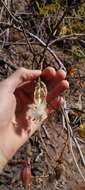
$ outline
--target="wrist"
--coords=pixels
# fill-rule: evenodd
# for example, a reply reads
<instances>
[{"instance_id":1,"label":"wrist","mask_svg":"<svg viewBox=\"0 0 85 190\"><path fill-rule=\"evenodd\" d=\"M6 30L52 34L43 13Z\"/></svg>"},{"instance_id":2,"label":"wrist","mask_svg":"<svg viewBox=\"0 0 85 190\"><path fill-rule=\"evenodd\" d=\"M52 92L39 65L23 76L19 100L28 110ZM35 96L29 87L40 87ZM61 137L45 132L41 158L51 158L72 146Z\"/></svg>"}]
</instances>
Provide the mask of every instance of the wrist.
<instances>
[{"instance_id":1,"label":"wrist","mask_svg":"<svg viewBox=\"0 0 85 190\"><path fill-rule=\"evenodd\" d=\"M11 125L7 127L2 130L0 130L0 149L4 156L6 160L6 163L13 157L18 149L25 143L28 138L28 137L27 133L26 135L22 135L16 132L16 129L13 125L12 123Z\"/></svg>"},{"instance_id":2,"label":"wrist","mask_svg":"<svg viewBox=\"0 0 85 190\"><path fill-rule=\"evenodd\" d=\"M0 153L2 156L0 158L0 165L2 163L3 166L3 169L4 167L7 163L14 155L16 152L18 148L18 141L16 135L14 133L13 128L14 127L11 126L7 127L2 130L0 130ZM3 159L4 160L5 160L3 165L2 161L3 163Z\"/></svg>"},{"instance_id":3,"label":"wrist","mask_svg":"<svg viewBox=\"0 0 85 190\"><path fill-rule=\"evenodd\" d=\"M0 148L0 174L7 163L8 161L2 150Z\"/></svg>"},{"instance_id":4,"label":"wrist","mask_svg":"<svg viewBox=\"0 0 85 190\"><path fill-rule=\"evenodd\" d=\"M8 162L13 156L15 154L17 150L15 138L12 133L12 126L8 126L10 127L7 127L0 131L0 173L1 173L5 166Z\"/></svg>"},{"instance_id":5,"label":"wrist","mask_svg":"<svg viewBox=\"0 0 85 190\"><path fill-rule=\"evenodd\" d=\"M3 135L1 132L0 136L0 174L8 162L12 157L15 153L16 152L13 148L13 146L10 141L10 140L7 139L5 135L4 133ZM2 137L1 135L2 134Z\"/></svg>"}]
</instances>

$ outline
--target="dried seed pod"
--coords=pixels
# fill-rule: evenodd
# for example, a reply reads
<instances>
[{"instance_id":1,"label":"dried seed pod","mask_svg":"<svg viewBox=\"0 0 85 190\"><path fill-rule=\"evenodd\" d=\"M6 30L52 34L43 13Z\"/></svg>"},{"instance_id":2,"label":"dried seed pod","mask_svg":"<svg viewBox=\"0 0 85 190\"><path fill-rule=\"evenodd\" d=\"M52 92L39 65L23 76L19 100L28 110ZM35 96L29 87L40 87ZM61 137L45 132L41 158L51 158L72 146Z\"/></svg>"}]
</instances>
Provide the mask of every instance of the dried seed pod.
<instances>
[{"instance_id":1,"label":"dried seed pod","mask_svg":"<svg viewBox=\"0 0 85 190\"><path fill-rule=\"evenodd\" d=\"M47 88L44 82L40 80L42 79L39 78L36 85L34 93L34 101L36 105L44 103L46 103L47 92Z\"/></svg>"},{"instance_id":2,"label":"dried seed pod","mask_svg":"<svg viewBox=\"0 0 85 190\"><path fill-rule=\"evenodd\" d=\"M44 82L39 78L36 84L34 92L34 103L31 105L30 105L28 110L26 114L26 116L27 120L29 115L30 117L33 123L34 121L36 125L38 128L47 117L47 100L46 102L47 94L47 88Z\"/></svg>"},{"instance_id":3,"label":"dried seed pod","mask_svg":"<svg viewBox=\"0 0 85 190\"><path fill-rule=\"evenodd\" d=\"M28 190L30 185L31 177L31 172L30 167L27 160L26 162L25 160L21 173L21 177L22 183L25 189L26 190Z\"/></svg>"}]
</instances>

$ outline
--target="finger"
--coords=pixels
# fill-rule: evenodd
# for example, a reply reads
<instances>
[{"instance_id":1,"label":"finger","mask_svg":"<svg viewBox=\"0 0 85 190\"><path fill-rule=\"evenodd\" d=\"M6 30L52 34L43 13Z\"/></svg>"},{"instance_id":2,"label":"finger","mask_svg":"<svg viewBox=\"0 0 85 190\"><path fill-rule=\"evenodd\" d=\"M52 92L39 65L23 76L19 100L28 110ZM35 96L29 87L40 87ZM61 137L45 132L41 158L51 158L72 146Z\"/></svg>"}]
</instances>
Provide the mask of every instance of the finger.
<instances>
[{"instance_id":1,"label":"finger","mask_svg":"<svg viewBox=\"0 0 85 190\"><path fill-rule=\"evenodd\" d=\"M64 80L66 76L66 72L63 70L61 70L61 69L56 72L56 70L55 69L51 67L47 67L42 73L42 77L44 77L48 80L52 79L56 79L56 81Z\"/></svg>"},{"instance_id":2,"label":"finger","mask_svg":"<svg viewBox=\"0 0 85 190\"><path fill-rule=\"evenodd\" d=\"M48 87L47 83L50 83L46 81L49 81L49 78L51 81L53 76L53 79L56 75L56 72L54 68L50 67L47 68L43 71L41 76L41 80L43 80L46 84ZM33 80L33 83L28 84L30 83L24 83L24 85L25 89L24 87L25 92L29 93L29 89L28 91L30 85L31 85L30 90L32 86L32 90L34 85L35 87L36 83L35 84ZM21 86L20 85L20 87L21 87ZM23 86L22 87L23 89Z\"/></svg>"},{"instance_id":3,"label":"finger","mask_svg":"<svg viewBox=\"0 0 85 190\"><path fill-rule=\"evenodd\" d=\"M59 70L56 72L56 76L55 79L57 83L60 82L60 81L65 79L66 77L66 72L63 70Z\"/></svg>"},{"instance_id":4,"label":"finger","mask_svg":"<svg viewBox=\"0 0 85 190\"><path fill-rule=\"evenodd\" d=\"M21 68L19 69L7 79L6 80L7 83L10 88L10 89L14 91L18 86L27 81L31 81L31 80L35 79L41 75L41 71L39 70L28 70L24 68Z\"/></svg>"},{"instance_id":5,"label":"finger","mask_svg":"<svg viewBox=\"0 0 85 190\"><path fill-rule=\"evenodd\" d=\"M58 96L57 98L56 98L51 102L50 103L48 106L48 114L52 113L54 110L64 103L64 101L63 97Z\"/></svg>"},{"instance_id":6,"label":"finger","mask_svg":"<svg viewBox=\"0 0 85 190\"><path fill-rule=\"evenodd\" d=\"M59 83L66 78L66 72L62 70L58 70L56 73L56 75L54 79L51 80L53 81L49 81L48 86L48 90L51 91L54 87L58 85L58 83Z\"/></svg>"},{"instance_id":7,"label":"finger","mask_svg":"<svg viewBox=\"0 0 85 190\"><path fill-rule=\"evenodd\" d=\"M47 79L47 82L50 78L51 79L56 77L56 70L55 69L51 67L47 67L47 68L43 70L41 77Z\"/></svg>"},{"instance_id":8,"label":"finger","mask_svg":"<svg viewBox=\"0 0 85 190\"><path fill-rule=\"evenodd\" d=\"M54 68L50 67L49 67L45 69L42 74L41 77L43 76L43 80L46 84L49 91L53 88L54 88L55 85L58 85L56 84L63 80L65 79L66 75L65 71L61 70L58 70L56 73L56 70Z\"/></svg>"},{"instance_id":9,"label":"finger","mask_svg":"<svg viewBox=\"0 0 85 190\"><path fill-rule=\"evenodd\" d=\"M59 96L63 91L69 88L69 84L66 80L62 80L53 90L50 90L52 91L48 94L47 99L48 102L54 99L55 99L55 97Z\"/></svg>"}]
</instances>

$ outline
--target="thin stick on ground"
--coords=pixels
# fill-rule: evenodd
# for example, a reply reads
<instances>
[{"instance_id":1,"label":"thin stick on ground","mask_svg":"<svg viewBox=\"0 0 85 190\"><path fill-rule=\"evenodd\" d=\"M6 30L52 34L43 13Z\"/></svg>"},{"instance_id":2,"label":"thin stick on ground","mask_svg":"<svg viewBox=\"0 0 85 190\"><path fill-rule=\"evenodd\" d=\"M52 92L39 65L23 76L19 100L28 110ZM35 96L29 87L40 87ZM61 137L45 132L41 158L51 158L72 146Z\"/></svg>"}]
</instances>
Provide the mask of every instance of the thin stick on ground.
<instances>
[{"instance_id":1,"label":"thin stick on ground","mask_svg":"<svg viewBox=\"0 0 85 190\"><path fill-rule=\"evenodd\" d=\"M73 147L72 146L73 140L76 142L76 145L79 151L80 156L82 160L83 164L85 164L85 161L82 153L79 145L77 142L77 140L75 141L76 137L74 140L74 138L71 126L70 126L67 115L64 110L63 106L61 106L61 112L64 116L66 123L66 130L68 134L70 148L73 158L75 162L77 168L83 180L85 181L85 178L77 162L75 155L73 151Z\"/></svg>"},{"instance_id":2,"label":"thin stick on ground","mask_svg":"<svg viewBox=\"0 0 85 190\"><path fill-rule=\"evenodd\" d=\"M83 166L85 167L85 160L83 155L79 144L76 138L74 136L73 139L75 143L77 148L80 155Z\"/></svg>"},{"instance_id":3,"label":"thin stick on ground","mask_svg":"<svg viewBox=\"0 0 85 190\"><path fill-rule=\"evenodd\" d=\"M70 136L70 149L74 160L77 168L84 182L85 182L85 177L84 177L82 172L81 169L80 169L75 156L73 151L72 144L72 138Z\"/></svg>"},{"instance_id":4,"label":"thin stick on ground","mask_svg":"<svg viewBox=\"0 0 85 190\"><path fill-rule=\"evenodd\" d=\"M52 158L49 153L43 139L39 130L40 141L41 140L44 150L45 148L46 153L50 160L52 160Z\"/></svg>"},{"instance_id":5,"label":"thin stick on ground","mask_svg":"<svg viewBox=\"0 0 85 190\"><path fill-rule=\"evenodd\" d=\"M14 21L18 22L19 24L19 20L14 17L16 16L14 16L6 5L4 1L2 0L1 1L1 2L7 11Z\"/></svg>"}]
</instances>

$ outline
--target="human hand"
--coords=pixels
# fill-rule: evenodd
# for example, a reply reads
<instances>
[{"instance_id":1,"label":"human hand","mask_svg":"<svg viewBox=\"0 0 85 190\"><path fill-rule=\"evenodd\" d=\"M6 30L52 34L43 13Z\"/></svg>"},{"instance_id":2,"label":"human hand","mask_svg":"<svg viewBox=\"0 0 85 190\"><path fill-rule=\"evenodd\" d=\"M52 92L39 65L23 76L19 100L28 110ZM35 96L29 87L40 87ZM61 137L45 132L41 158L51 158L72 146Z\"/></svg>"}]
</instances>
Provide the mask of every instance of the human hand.
<instances>
[{"instance_id":1,"label":"human hand","mask_svg":"<svg viewBox=\"0 0 85 190\"><path fill-rule=\"evenodd\" d=\"M13 156L20 146L24 144L27 139L34 133L37 128L36 122L32 120L31 122L31 119L28 114L28 118L26 117L26 113L29 108L30 110L30 104L31 106L33 102L35 85L36 85L35 80L36 79L40 76L42 77L46 84L48 91L47 100L48 104L48 108L47 112L48 114L55 108L60 105L63 100L60 96L61 93L69 87L68 83L65 79L66 75L64 71L60 70L56 72L54 68L48 67L50 68L46 68L42 73L40 70L29 70L22 68L18 70L4 81L0 82L0 148L4 154L7 160L7 161Z\"/></svg>"}]
</instances>

